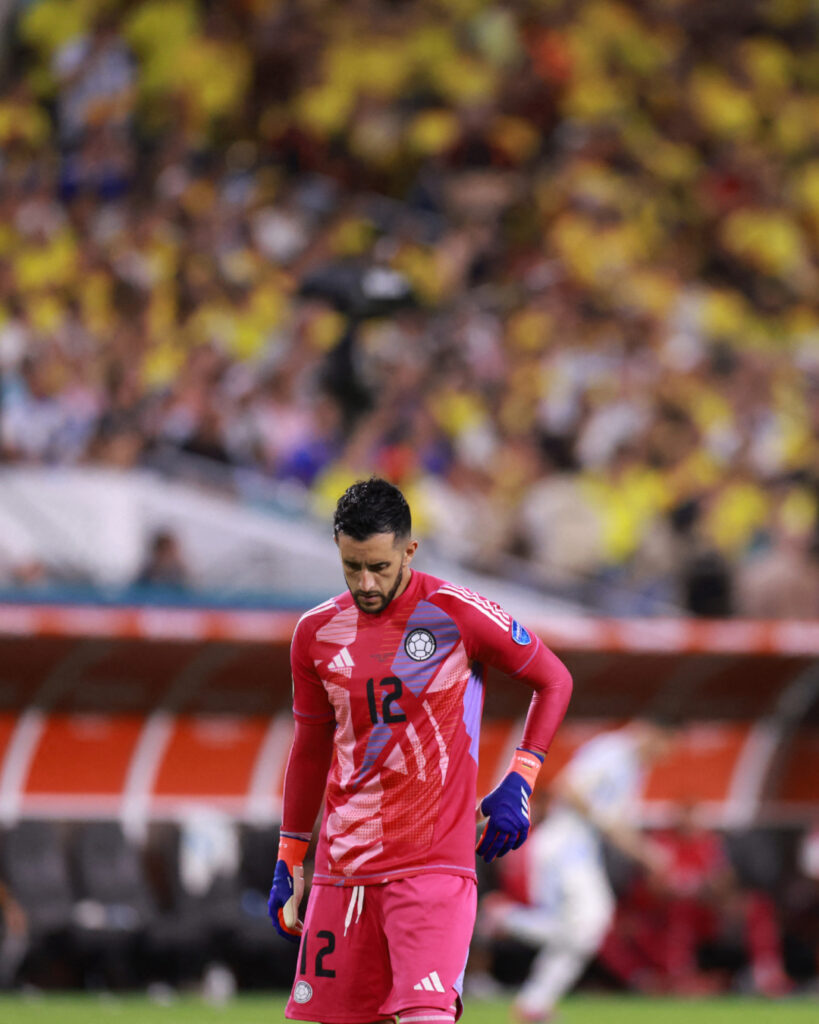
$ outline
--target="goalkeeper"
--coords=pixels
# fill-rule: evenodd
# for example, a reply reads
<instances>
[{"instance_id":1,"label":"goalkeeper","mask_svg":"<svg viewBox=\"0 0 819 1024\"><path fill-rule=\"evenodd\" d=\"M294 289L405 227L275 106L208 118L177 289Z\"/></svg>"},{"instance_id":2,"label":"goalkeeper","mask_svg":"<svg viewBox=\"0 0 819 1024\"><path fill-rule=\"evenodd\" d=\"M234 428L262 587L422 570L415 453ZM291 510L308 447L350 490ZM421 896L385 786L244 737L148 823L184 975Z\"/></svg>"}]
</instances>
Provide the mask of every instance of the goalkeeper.
<instances>
[{"instance_id":1,"label":"goalkeeper","mask_svg":"<svg viewBox=\"0 0 819 1024\"><path fill-rule=\"evenodd\" d=\"M534 690L520 744L501 783L478 804L485 823L476 851L488 862L523 844L529 829L529 799L543 758L567 708L572 681L562 661L499 606L471 591L410 568L418 543L411 539L410 509L399 489L375 477L352 485L337 502L334 533L348 590L307 612L296 626L291 647L295 733L285 776L281 841L269 906L276 929L300 944L297 973L286 1012L288 1019L334 1024L453 1022L461 1016L462 979L476 912L475 823L478 740L484 693L484 665L492 665ZM323 797L324 805L311 892L302 924L300 917L304 858Z\"/></svg>"}]
</instances>

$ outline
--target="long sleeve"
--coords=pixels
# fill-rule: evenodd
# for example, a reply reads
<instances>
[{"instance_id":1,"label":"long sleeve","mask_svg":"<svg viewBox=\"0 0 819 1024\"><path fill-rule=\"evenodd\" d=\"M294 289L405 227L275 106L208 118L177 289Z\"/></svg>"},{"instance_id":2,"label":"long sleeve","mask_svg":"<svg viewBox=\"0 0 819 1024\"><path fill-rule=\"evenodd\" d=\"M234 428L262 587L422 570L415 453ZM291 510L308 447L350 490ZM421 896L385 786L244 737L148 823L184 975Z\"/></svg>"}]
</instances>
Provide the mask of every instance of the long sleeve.
<instances>
[{"instance_id":1,"label":"long sleeve","mask_svg":"<svg viewBox=\"0 0 819 1024\"><path fill-rule=\"evenodd\" d=\"M307 834L312 831L324 794L332 758L335 723L333 710L310 657L309 649L311 634L308 620L302 619L294 632L290 655L293 684L294 738L286 767L283 797L282 825L283 831Z\"/></svg>"},{"instance_id":2,"label":"long sleeve","mask_svg":"<svg viewBox=\"0 0 819 1024\"><path fill-rule=\"evenodd\" d=\"M322 802L333 752L334 722L307 722L296 719L294 739L289 756L285 774L283 798L282 831L305 834L311 833Z\"/></svg>"},{"instance_id":3,"label":"long sleeve","mask_svg":"<svg viewBox=\"0 0 819 1024\"><path fill-rule=\"evenodd\" d=\"M571 675L561 660L548 648L539 641L532 660L519 675L522 680L533 687L534 691L530 704L524 728L521 746L540 753L546 753L558 728L564 717L569 703L573 687Z\"/></svg>"},{"instance_id":4,"label":"long sleeve","mask_svg":"<svg viewBox=\"0 0 819 1024\"><path fill-rule=\"evenodd\" d=\"M539 753L546 753L554 735L566 712L572 691L572 678L566 666L538 637L531 634L498 605L466 589L446 584L435 595L436 603L443 605L459 624L470 657L494 667L529 686L534 690L527 717L521 745Z\"/></svg>"}]
</instances>

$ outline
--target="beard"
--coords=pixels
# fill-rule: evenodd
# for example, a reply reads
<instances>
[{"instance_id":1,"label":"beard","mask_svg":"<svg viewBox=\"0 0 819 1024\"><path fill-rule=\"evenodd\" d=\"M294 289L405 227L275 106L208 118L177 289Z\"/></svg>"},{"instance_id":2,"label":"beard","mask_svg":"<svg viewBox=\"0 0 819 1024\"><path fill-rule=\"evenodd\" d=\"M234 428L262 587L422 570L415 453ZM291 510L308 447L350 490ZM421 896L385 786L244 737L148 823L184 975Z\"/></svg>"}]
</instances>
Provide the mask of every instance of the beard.
<instances>
[{"instance_id":1,"label":"beard","mask_svg":"<svg viewBox=\"0 0 819 1024\"><path fill-rule=\"evenodd\" d=\"M380 614L389 604L393 599L401 584L403 577L403 566L401 566L398 573L395 581L389 592L385 595L379 595L381 598L381 603L376 607L366 607L360 602L359 597L355 592L351 592L358 609L367 614Z\"/></svg>"}]
</instances>

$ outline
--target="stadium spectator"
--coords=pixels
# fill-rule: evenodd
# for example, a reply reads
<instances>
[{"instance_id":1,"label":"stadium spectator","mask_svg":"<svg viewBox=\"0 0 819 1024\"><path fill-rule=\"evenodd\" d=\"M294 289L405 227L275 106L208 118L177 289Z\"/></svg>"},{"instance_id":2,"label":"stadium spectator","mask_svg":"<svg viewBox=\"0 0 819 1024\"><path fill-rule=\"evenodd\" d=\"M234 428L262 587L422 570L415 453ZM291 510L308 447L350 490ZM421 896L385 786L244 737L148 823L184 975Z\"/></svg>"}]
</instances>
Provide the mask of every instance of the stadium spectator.
<instances>
[{"instance_id":1,"label":"stadium spectator","mask_svg":"<svg viewBox=\"0 0 819 1024\"><path fill-rule=\"evenodd\" d=\"M787 522L785 509L777 522L773 524L765 547L741 566L737 574L737 609L740 614L754 618L816 618L819 614L819 568L810 518L802 524Z\"/></svg>"},{"instance_id":2,"label":"stadium spectator","mask_svg":"<svg viewBox=\"0 0 819 1024\"><path fill-rule=\"evenodd\" d=\"M134 581L139 586L151 585L167 589L184 590L190 586L189 573L179 541L174 533L166 529L155 531L150 540L146 559Z\"/></svg>"}]
</instances>

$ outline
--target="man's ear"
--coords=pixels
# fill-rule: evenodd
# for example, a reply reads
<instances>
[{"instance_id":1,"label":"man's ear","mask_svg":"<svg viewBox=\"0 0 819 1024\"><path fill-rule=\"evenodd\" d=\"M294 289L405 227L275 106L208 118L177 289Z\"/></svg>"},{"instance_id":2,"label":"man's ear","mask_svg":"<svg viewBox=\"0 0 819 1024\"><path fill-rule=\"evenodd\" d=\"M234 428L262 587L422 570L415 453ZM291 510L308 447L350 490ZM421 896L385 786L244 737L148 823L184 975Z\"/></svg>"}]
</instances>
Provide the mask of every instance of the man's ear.
<instances>
[{"instance_id":1,"label":"man's ear","mask_svg":"<svg viewBox=\"0 0 819 1024\"><path fill-rule=\"evenodd\" d=\"M411 540L405 547L403 563L404 566L408 566L417 550L418 546L418 540Z\"/></svg>"}]
</instances>

